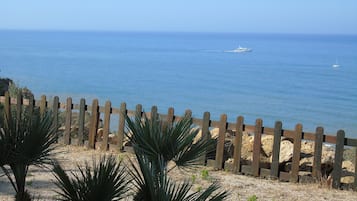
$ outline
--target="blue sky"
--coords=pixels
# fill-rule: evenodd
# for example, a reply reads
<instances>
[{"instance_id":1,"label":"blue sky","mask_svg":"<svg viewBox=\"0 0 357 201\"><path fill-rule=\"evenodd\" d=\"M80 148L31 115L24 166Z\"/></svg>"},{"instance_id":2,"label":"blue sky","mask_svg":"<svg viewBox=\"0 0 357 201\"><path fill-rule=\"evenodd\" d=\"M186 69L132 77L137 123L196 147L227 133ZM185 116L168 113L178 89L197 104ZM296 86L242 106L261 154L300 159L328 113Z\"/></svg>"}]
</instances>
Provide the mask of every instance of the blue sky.
<instances>
[{"instance_id":1,"label":"blue sky","mask_svg":"<svg viewBox=\"0 0 357 201\"><path fill-rule=\"evenodd\" d=\"M357 0L298 0L294 1L280 0L265 1L261 0L224 0L220 1L206 0L151 0L147 1L141 0L63 0L59 1L43 0L0 0L0 29L80 30L117 31L168 31L197 32L252 32L275 33L299 33L334 34L357 34Z\"/></svg>"}]
</instances>

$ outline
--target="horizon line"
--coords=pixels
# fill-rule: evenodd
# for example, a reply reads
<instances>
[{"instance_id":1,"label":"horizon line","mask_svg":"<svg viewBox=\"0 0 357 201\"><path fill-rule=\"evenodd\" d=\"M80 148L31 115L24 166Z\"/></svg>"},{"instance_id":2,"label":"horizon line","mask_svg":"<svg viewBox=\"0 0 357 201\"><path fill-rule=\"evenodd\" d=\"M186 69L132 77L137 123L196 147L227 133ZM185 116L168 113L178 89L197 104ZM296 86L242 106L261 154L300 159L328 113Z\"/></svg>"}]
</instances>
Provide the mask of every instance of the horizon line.
<instances>
[{"instance_id":1,"label":"horizon line","mask_svg":"<svg viewBox=\"0 0 357 201\"><path fill-rule=\"evenodd\" d=\"M25 31L34 32L89 32L108 33L112 32L113 33L174 33L191 34L189 33L196 34L200 34L204 33L209 34L262 34L283 35L332 35L353 36L357 36L357 33L314 33L292 32L254 32L244 31L240 32L236 31L193 31L171 30L106 30L84 29L20 29L16 28L12 29L6 28L0 28L0 31L22 31L27 32Z\"/></svg>"}]
</instances>

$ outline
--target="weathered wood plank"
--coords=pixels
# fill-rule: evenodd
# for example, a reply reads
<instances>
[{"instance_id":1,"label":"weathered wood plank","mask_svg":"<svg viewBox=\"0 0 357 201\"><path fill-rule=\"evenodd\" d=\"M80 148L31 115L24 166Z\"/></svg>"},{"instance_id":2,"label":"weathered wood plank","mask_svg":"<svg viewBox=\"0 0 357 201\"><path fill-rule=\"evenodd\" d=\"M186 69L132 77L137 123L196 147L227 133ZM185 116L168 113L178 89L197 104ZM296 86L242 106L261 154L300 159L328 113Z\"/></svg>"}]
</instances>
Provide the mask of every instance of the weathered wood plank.
<instances>
[{"instance_id":1,"label":"weathered wood plank","mask_svg":"<svg viewBox=\"0 0 357 201\"><path fill-rule=\"evenodd\" d=\"M274 135L275 129L276 128L263 127L263 134L270 135Z\"/></svg>"},{"instance_id":2,"label":"weathered wood plank","mask_svg":"<svg viewBox=\"0 0 357 201\"><path fill-rule=\"evenodd\" d=\"M158 109L157 106L152 106L151 110L150 117L153 121L155 120L156 121L160 120L159 119Z\"/></svg>"},{"instance_id":3,"label":"weathered wood plank","mask_svg":"<svg viewBox=\"0 0 357 201\"><path fill-rule=\"evenodd\" d=\"M282 172L279 172L279 180L282 181L286 181L286 182L290 180L290 173L284 172L280 171Z\"/></svg>"},{"instance_id":4,"label":"weathered wood plank","mask_svg":"<svg viewBox=\"0 0 357 201\"><path fill-rule=\"evenodd\" d=\"M56 130L56 134L58 134L58 133L59 123L58 119L59 115L59 97L57 96L55 96L53 100L52 110L53 120L53 126ZM56 142L58 142L58 135L57 136ZM32 101L28 102L30 103ZM32 104L30 104L28 104L30 105Z\"/></svg>"},{"instance_id":5,"label":"weathered wood plank","mask_svg":"<svg viewBox=\"0 0 357 201\"><path fill-rule=\"evenodd\" d=\"M253 176L258 177L259 175L260 161L261 143L262 127L263 123L262 119L257 119L256 122L254 137L253 152L252 171Z\"/></svg>"},{"instance_id":6,"label":"weathered wood plank","mask_svg":"<svg viewBox=\"0 0 357 201\"><path fill-rule=\"evenodd\" d=\"M220 121L211 120L211 127L218 128L219 128L220 124Z\"/></svg>"},{"instance_id":7,"label":"weathered wood plank","mask_svg":"<svg viewBox=\"0 0 357 201\"><path fill-rule=\"evenodd\" d=\"M260 168L260 177L269 178L271 177L271 169L264 168Z\"/></svg>"},{"instance_id":8,"label":"weathered wood plank","mask_svg":"<svg viewBox=\"0 0 357 201\"><path fill-rule=\"evenodd\" d=\"M137 104L139 105L136 105L135 116L140 117L141 118L143 113L142 109L142 105L141 104Z\"/></svg>"},{"instance_id":9,"label":"weathered wood plank","mask_svg":"<svg viewBox=\"0 0 357 201\"><path fill-rule=\"evenodd\" d=\"M202 131L201 140L208 140L210 137L209 125L210 117L210 113L208 112L204 112L203 119L202 128L201 133ZM206 156L207 152L203 154L203 155L200 159L200 163L204 165L206 162Z\"/></svg>"},{"instance_id":10,"label":"weathered wood plank","mask_svg":"<svg viewBox=\"0 0 357 201\"><path fill-rule=\"evenodd\" d=\"M333 165L332 179L333 179L332 183L332 187L336 189L340 188L341 183L342 167L343 155L344 149L344 145L345 133L343 130L339 130L337 133L337 139L335 151L335 161Z\"/></svg>"},{"instance_id":11,"label":"weathered wood plank","mask_svg":"<svg viewBox=\"0 0 357 201\"><path fill-rule=\"evenodd\" d=\"M72 98L70 97L68 97L66 103L66 118L65 123L64 140L64 144L69 145L71 142L71 130L72 112Z\"/></svg>"},{"instance_id":12,"label":"weathered wood plank","mask_svg":"<svg viewBox=\"0 0 357 201\"><path fill-rule=\"evenodd\" d=\"M78 125L78 140L77 145L83 145L84 143L84 130L85 118L86 106L85 99L83 98L81 99L80 100L79 110Z\"/></svg>"},{"instance_id":13,"label":"weathered wood plank","mask_svg":"<svg viewBox=\"0 0 357 201\"><path fill-rule=\"evenodd\" d=\"M347 138L346 140L346 144L344 145L350 146L357 147L357 139L353 139Z\"/></svg>"},{"instance_id":14,"label":"weathered wood plank","mask_svg":"<svg viewBox=\"0 0 357 201\"><path fill-rule=\"evenodd\" d=\"M5 95L4 110L5 112L4 113L5 117L3 118L7 119L11 119L11 100L8 90L6 93L5 91Z\"/></svg>"},{"instance_id":15,"label":"weathered wood plank","mask_svg":"<svg viewBox=\"0 0 357 201\"><path fill-rule=\"evenodd\" d=\"M242 143L243 129L244 121L244 117L242 116L238 116L236 122L236 126L235 131L236 129L236 135L234 140L234 144L233 163L233 173L237 173L241 171L241 161Z\"/></svg>"},{"instance_id":16,"label":"weathered wood plank","mask_svg":"<svg viewBox=\"0 0 357 201\"><path fill-rule=\"evenodd\" d=\"M227 121L227 116L226 114L222 114L220 120L219 132L219 136L217 140L216 152L216 156L215 161L216 161L215 168L219 170L223 168L223 163L224 147L225 137Z\"/></svg>"},{"instance_id":17,"label":"weathered wood plank","mask_svg":"<svg viewBox=\"0 0 357 201\"><path fill-rule=\"evenodd\" d=\"M252 125L244 125L244 131L249 132L254 132L256 128L255 124L254 126Z\"/></svg>"},{"instance_id":18,"label":"weathered wood plank","mask_svg":"<svg viewBox=\"0 0 357 201\"><path fill-rule=\"evenodd\" d=\"M192 118L192 111L190 109L186 109L188 110L185 110L185 117Z\"/></svg>"},{"instance_id":19,"label":"weathered wood plank","mask_svg":"<svg viewBox=\"0 0 357 201\"><path fill-rule=\"evenodd\" d=\"M30 116L34 115L33 114L35 102L34 97L35 96L31 95L30 94L29 101L28 100L29 104L27 108L28 111Z\"/></svg>"},{"instance_id":20,"label":"weathered wood plank","mask_svg":"<svg viewBox=\"0 0 357 201\"><path fill-rule=\"evenodd\" d=\"M120 108L119 122L118 131L118 148L121 152L123 149L123 145L125 133L125 124L127 112L127 107L125 102L122 102ZM137 105L137 114L135 115L141 115L141 105Z\"/></svg>"},{"instance_id":21,"label":"weathered wood plank","mask_svg":"<svg viewBox=\"0 0 357 201\"><path fill-rule=\"evenodd\" d=\"M19 121L21 121L22 107L22 93L20 90L17 95L16 104L16 118L19 124Z\"/></svg>"},{"instance_id":22,"label":"weathered wood plank","mask_svg":"<svg viewBox=\"0 0 357 201\"><path fill-rule=\"evenodd\" d=\"M275 123L274 136L273 147L272 156L272 160L270 176L273 178L279 178L279 163L280 149L282 130L282 122L280 121L276 121Z\"/></svg>"},{"instance_id":23,"label":"weathered wood plank","mask_svg":"<svg viewBox=\"0 0 357 201\"><path fill-rule=\"evenodd\" d=\"M314 146L314 158L312 170L312 176L318 179L320 179L322 175L321 174L321 161L322 153L323 135L324 131L323 127L317 127L316 130Z\"/></svg>"},{"instance_id":24,"label":"weathered wood plank","mask_svg":"<svg viewBox=\"0 0 357 201\"><path fill-rule=\"evenodd\" d=\"M41 116L43 116L47 108L47 105L46 96L44 95L41 96L40 107L40 112Z\"/></svg>"},{"instance_id":25,"label":"weathered wood plank","mask_svg":"<svg viewBox=\"0 0 357 201\"><path fill-rule=\"evenodd\" d=\"M203 125L203 119L193 118L192 119L193 124L198 125ZM175 120L176 122L176 117Z\"/></svg>"},{"instance_id":26,"label":"weathered wood plank","mask_svg":"<svg viewBox=\"0 0 357 201\"><path fill-rule=\"evenodd\" d=\"M94 149L95 147L97 130L98 130L99 112L99 106L98 99L94 99L92 105L91 116L90 127L89 134L89 138L88 147Z\"/></svg>"},{"instance_id":27,"label":"weathered wood plank","mask_svg":"<svg viewBox=\"0 0 357 201\"><path fill-rule=\"evenodd\" d=\"M173 122L174 122L174 109L175 108L171 107L168 109L167 122L169 127L171 127Z\"/></svg>"},{"instance_id":28,"label":"weathered wood plank","mask_svg":"<svg viewBox=\"0 0 357 201\"><path fill-rule=\"evenodd\" d=\"M162 123L162 129L163 131L169 128L171 128L174 120L174 108L170 107L168 110L168 114L166 115L160 115L161 117L160 119L164 120L164 119L167 121L161 121Z\"/></svg>"},{"instance_id":29,"label":"weathered wood plank","mask_svg":"<svg viewBox=\"0 0 357 201\"><path fill-rule=\"evenodd\" d=\"M336 144L336 136L328 135L324 135L323 138L323 142L332 143L332 144ZM315 140L315 134L313 133L304 132L304 136L303 134L302 139L307 140ZM290 138L294 138L295 132L296 131L288 130L284 130L283 135L285 137Z\"/></svg>"},{"instance_id":30,"label":"weathered wood plank","mask_svg":"<svg viewBox=\"0 0 357 201\"><path fill-rule=\"evenodd\" d=\"M248 175L252 175L252 166L248 165L242 165L241 168L241 172L244 174Z\"/></svg>"},{"instance_id":31,"label":"weathered wood plank","mask_svg":"<svg viewBox=\"0 0 357 201\"><path fill-rule=\"evenodd\" d=\"M102 138L103 137L101 145L101 150L103 151L107 151L109 147L108 148L109 133L110 125L111 107L111 103L110 101L106 101L105 106L104 121L103 134Z\"/></svg>"},{"instance_id":32,"label":"weathered wood plank","mask_svg":"<svg viewBox=\"0 0 357 201\"><path fill-rule=\"evenodd\" d=\"M302 130L302 124L297 124L295 128L295 135L293 139L294 141L294 147L292 161L291 173L290 178L290 182L298 182L299 167L300 161L301 146Z\"/></svg>"}]
</instances>

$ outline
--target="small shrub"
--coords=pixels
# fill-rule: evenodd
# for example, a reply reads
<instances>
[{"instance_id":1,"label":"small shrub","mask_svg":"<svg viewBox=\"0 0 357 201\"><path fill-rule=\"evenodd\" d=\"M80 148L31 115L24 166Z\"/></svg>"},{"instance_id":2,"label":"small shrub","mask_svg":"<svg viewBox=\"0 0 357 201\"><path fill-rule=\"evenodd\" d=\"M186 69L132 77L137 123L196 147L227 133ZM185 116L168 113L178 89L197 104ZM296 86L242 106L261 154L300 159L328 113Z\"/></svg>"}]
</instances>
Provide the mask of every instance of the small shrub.
<instances>
[{"instance_id":1,"label":"small shrub","mask_svg":"<svg viewBox=\"0 0 357 201\"><path fill-rule=\"evenodd\" d=\"M201 171L201 178L205 180L207 180L209 178L209 174L208 170L205 169Z\"/></svg>"},{"instance_id":2,"label":"small shrub","mask_svg":"<svg viewBox=\"0 0 357 201\"><path fill-rule=\"evenodd\" d=\"M247 201L257 201L258 199L259 198L255 195L253 195L249 197Z\"/></svg>"},{"instance_id":3,"label":"small shrub","mask_svg":"<svg viewBox=\"0 0 357 201\"><path fill-rule=\"evenodd\" d=\"M192 183L195 183L196 179L196 175L192 175L191 177Z\"/></svg>"}]
</instances>

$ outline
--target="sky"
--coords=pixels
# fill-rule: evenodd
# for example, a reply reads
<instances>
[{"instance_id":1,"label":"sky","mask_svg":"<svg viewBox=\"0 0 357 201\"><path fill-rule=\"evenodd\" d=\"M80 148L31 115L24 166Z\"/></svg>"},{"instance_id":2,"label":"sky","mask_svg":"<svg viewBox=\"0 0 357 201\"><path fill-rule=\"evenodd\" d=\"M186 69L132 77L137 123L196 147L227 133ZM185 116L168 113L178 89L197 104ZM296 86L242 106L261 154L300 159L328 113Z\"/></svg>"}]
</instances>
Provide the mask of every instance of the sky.
<instances>
[{"instance_id":1,"label":"sky","mask_svg":"<svg viewBox=\"0 0 357 201\"><path fill-rule=\"evenodd\" d=\"M357 34L357 0L297 0L293 1L281 0L272 0L266 1L258 0L164 0L69 0L53 1L49 0L0 0L0 29L41 30L83 30L106 31L142 31L187 32L229 32L256 33L294 33L317 34Z\"/></svg>"}]
</instances>

